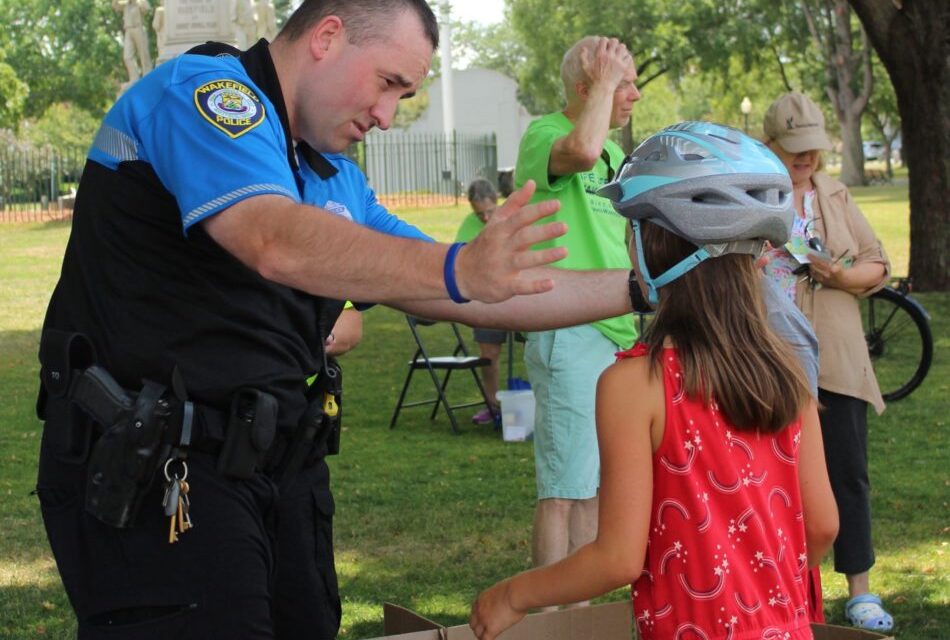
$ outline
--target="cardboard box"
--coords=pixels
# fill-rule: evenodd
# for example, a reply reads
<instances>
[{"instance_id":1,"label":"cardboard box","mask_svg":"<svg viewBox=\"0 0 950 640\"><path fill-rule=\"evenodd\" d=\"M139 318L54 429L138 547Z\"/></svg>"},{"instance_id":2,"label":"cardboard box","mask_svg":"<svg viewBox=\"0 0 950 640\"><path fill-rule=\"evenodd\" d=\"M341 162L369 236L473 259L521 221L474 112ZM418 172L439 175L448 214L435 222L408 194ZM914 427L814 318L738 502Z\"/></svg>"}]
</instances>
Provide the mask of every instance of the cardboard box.
<instances>
[{"instance_id":1,"label":"cardboard box","mask_svg":"<svg viewBox=\"0 0 950 640\"><path fill-rule=\"evenodd\" d=\"M517 625L502 634L504 640L542 639L547 640L630 640L632 632L631 604L626 601L600 605L528 615ZM384 624L387 640L477 640L468 624L449 627L444 627L409 610L386 602L384 606Z\"/></svg>"},{"instance_id":2,"label":"cardboard box","mask_svg":"<svg viewBox=\"0 0 950 640\"><path fill-rule=\"evenodd\" d=\"M850 627L846 627L831 625L821 625L813 624L812 629L815 640L894 640L894 636L886 636L873 632L860 630Z\"/></svg>"},{"instance_id":3,"label":"cardboard box","mask_svg":"<svg viewBox=\"0 0 950 640\"><path fill-rule=\"evenodd\" d=\"M631 640L634 636L630 601L620 601L588 607L533 614L528 615L519 623L501 635L501 640ZM475 640L475 636L467 624L449 627L445 627L410 610L387 602L384 606L384 625L386 636L375 640ZM893 640L893 637L851 628L828 625L812 625L815 640Z\"/></svg>"}]
</instances>

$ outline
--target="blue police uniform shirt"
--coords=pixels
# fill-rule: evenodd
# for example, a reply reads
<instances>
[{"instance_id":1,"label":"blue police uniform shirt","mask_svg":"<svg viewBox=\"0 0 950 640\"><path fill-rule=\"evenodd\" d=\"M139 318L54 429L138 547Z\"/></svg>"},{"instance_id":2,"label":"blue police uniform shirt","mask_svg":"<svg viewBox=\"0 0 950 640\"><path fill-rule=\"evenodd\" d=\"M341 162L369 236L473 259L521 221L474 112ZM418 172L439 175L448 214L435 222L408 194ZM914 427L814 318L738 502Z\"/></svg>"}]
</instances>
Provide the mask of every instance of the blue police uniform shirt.
<instances>
[{"instance_id":1,"label":"blue police uniform shirt","mask_svg":"<svg viewBox=\"0 0 950 640\"><path fill-rule=\"evenodd\" d=\"M313 156L315 168L296 160L304 145L294 149L278 80L265 42L236 57L186 54L160 66L131 87L108 113L90 151L81 182L61 276L49 306L43 328L85 333L96 347L99 361L126 388L137 388L143 378L164 381L176 366L183 375L190 398L226 411L235 389L248 386L273 394L278 399L280 428L293 428L306 407L304 379L319 369L323 340L332 325L334 302L265 279L226 252L196 223L251 196L271 194L351 213L353 220L383 232L421 238L425 235L392 216L380 205L356 165L343 158Z\"/></svg>"},{"instance_id":2,"label":"blue police uniform shirt","mask_svg":"<svg viewBox=\"0 0 950 640\"><path fill-rule=\"evenodd\" d=\"M143 161L153 168L159 180L178 202L184 231L201 220L248 197L266 194L282 195L299 202L299 191L291 166L278 162L261 163L260 158L286 156L287 141L274 105L252 81L238 58L183 55L163 64L137 82L134 91L123 95L106 116L88 158L114 170L120 162Z\"/></svg>"},{"instance_id":3,"label":"blue police uniform shirt","mask_svg":"<svg viewBox=\"0 0 950 640\"><path fill-rule=\"evenodd\" d=\"M337 172L331 176L324 178L317 174L307 161L305 156L298 152L298 158L303 185L303 201L307 204L316 205L332 213L380 232L391 235L428 241L432 241L431 237L392 214L379 203L375 193L369 186L365 176L356 164L347 156L340 154L320 154Z\"/></svg>"},{"instance_id":4,"label":"blue police uniform shirt","mask_svg":"<svg viewBox=\"0 0 950 640\"><path fill-rule=\"evenodd\" d=\"M107 115L88 157L113 170L123 161L141 161L150 165L163 185L176 197L185 230L207 217L248 197L264 194L277 194L299 201L314 205L385 234L431 241L430 237L388 212L377 200L363 173L348 157L337 153L322 156L336 169L336 174L322 179L302 157L299 161L299 185L290 167L283 163L259 163L260 157L281 156L288 144L272 103L248 76L238 57L183 55L161 66L140 81L134 100L124 95Z\"/></svg>"}]
</instances>

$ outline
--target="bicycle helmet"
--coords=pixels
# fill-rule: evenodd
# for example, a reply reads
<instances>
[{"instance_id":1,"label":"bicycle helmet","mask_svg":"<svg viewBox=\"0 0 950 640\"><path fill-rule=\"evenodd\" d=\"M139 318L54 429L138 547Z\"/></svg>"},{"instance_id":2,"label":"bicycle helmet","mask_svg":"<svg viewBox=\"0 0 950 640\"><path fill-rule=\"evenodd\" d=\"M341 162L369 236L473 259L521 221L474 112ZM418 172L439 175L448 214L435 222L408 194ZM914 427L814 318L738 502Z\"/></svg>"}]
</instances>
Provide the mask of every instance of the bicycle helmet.
<instances>
[{"instance_id":1,"label":"bicycle helmet","mask_svg":"<svg viewBox=\"0 0 950 640\"><path fill-rule=\"evenodd\" d=\"M664 129L639 145L624 162L615 179L596 193L611 200L616 211L631 220L637 244L641 274L648 287L650 303L657 304L656 290L679 277L706 259L729 253L759 254L766 239L777 247L788 241L794 215L791 181L783 164L764 144L731 127L707 122L684 122ZM648 219L698 246L698 250L657 278L651 278L644 264L638 220Z\"/></svg>"}]
</instances>

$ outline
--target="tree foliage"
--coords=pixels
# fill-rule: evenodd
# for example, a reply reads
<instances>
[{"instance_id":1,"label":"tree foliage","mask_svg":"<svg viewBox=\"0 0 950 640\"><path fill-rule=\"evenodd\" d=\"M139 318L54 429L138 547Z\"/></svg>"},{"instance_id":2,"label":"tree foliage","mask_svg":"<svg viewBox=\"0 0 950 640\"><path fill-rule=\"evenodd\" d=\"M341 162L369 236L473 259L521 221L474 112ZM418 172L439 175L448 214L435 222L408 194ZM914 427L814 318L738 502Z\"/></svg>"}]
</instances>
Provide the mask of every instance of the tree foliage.
<instances>
[{"instance_id":1,"label":"tree foliage","mask_svg":"<svg viewBox=\"0 0 950 640\"><path fill-rule=\"evenodd\" d=\"M469 66L497 71L515 80L518 80L519 70L526 62L528 54L524 43L508 19L498 23L487 25L474 24L455 21L452 26L453 42L453 59L467 61Z\"/></svg>"},{"instance_id":2,"label":"tree foliage","mask_svg":"<svg viewBox=\"0 0 950 640\"><path fill-rule=\"evenodd\" d=\"M28 87L18 76L15 70L4 61L2 51L0 51L0 129L15 129L22 118L28 93Z\"/></svg>"},{"instance_id":3,"label":"tree foliage","mask_svg":"<svg viewBox=\"0 0 950 640\"><path fill-rule=\"evenodd\" d=\"M48 108L40 118L28 120L23 123L19 137L37 147L49 146L59 150L72 149L88 150L100 125L100 119L70 103L55 103Z\"/></svg>"},{"instance_id":4,"label":"tree foliage","mask_svg":"<svg viewBox=\"0 0 950 640\"><path fill-rule=\"evenodd\" d=\"M622 3L606 3L599 0L509 0L510 24L522 42L525 59L517 74L526 103L541 111L557 109L564 100L559 75L561 58L568 47L585 35L596 34L617 37L634 52L640 77L638 85L649 93L648 85L659 76L670 75L677 82L696 74L718 78L720 85L741 98L760 85L759 79L767 78L769 87L787 91L793 88L815 93L822 85L821 65L815 51L810 48L808 27L796 2L764 0L697 0L693 2L667 2L663 0L632 0Z\"/></svg>"},{"instance_id":5,"label":"tree foliage","mask_svg":"<svg viewBox=\"0 0 950 640\"><path fill-rule=\"evenodd\" d=\"M39 117L54 103L66 101L97 116L101 116L114 99L123 73L120 41L121 19L108 2L93 2L89 0L0 0L0 23L5 27L0 32L0 50L19 79L28 87L29 93L24 105L23 116Z\"/></svg>"}]
</instances>

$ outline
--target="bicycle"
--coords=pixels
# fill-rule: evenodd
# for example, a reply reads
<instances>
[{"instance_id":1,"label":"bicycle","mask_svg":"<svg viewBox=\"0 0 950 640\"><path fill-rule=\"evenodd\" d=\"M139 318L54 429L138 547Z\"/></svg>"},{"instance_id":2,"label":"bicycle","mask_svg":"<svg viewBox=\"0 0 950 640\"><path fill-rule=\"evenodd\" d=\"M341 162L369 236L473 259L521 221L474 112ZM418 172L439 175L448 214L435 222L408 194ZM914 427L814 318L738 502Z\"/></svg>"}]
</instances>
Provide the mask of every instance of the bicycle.
<instances>
[{"instance_id":1,"label":"bicycle","mask_svg":"<svg viewBox=\"0 0 950 640\"><path fill-rule=\"evenodd\" d=\"M912 285L909 278L900 278L895 287L887 286L862 301L861 310L863 327L872 363L884 400L890 402L899 400L909 395L923 382L932 364L933 352L933 338L929 323L929 315L920 303L910 296Z\"/></svg>"},{"instance_id":2,"label":"bicycle","mask_svg":"<svg viewBox=\"0 0 950 640\"><path fill-rule=\"evenodd\" d=\"M861 301L862 324L872 363L884 401L893 402L906 397L920 386L929 371L933 356L933 340L929 322L929 315L920 303L909 295L912 288L910 278L897 279L895 286L887 286ZM637 314L638 331L642 335L653 313Z\"/></svg>"}]
</instances>

